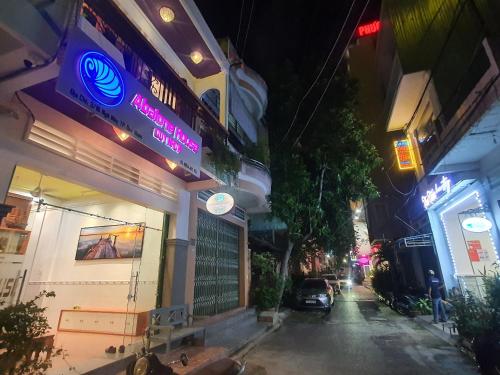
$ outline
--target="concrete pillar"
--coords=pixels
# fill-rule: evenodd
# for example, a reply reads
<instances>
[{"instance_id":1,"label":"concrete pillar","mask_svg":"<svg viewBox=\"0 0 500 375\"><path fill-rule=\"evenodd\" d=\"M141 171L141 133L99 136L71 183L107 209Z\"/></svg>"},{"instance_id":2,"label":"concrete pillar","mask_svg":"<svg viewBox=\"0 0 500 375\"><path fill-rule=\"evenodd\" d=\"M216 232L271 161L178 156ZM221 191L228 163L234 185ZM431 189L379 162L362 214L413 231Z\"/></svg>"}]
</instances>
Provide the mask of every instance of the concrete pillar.
<instances>
[{"instance_id":1,"label":"concrete pillar","mask_svg":"<svg viewBox=\"0 0 500 375\"><path fill-rule=\"evenodd\" d=\"M248 238L248 226L246 222L244 227L240 228L239 249L240 247L240 288L239 303L240 307L244 307L248 305L248 299L250 279L250 274L249 267L250 261L249 261Z\"/></svg>"},{"instance_id":2,"label":"concrete pillar","mask_svg":"<svg viewBox=\"0 0 500 375\"><path fill-rule=\"evenodd\" d=\"M189 244L187 254L187 263L186 286L186 301L189 305L191 315L193 313L194 295L195 272L196 254L197 226L198 228L198 211L199 205L197 197L197 192L193 192L191 195L190 205L189 224Z\"/></svg>"},{"instance_id":3,"label":"concrete pillar","mask_svg":"<svg viewBox=\"0 0 500 375\"><path fill-rule=\"evenodd\" d=\"M167 239L167 258L165 274L168 276L164 279L163 292L164 297L162 303L163 306L179 305L188 303L186 299L188 284L187 286L188 255L188 241L181 239Z\"/></svg>"}]
</instances>

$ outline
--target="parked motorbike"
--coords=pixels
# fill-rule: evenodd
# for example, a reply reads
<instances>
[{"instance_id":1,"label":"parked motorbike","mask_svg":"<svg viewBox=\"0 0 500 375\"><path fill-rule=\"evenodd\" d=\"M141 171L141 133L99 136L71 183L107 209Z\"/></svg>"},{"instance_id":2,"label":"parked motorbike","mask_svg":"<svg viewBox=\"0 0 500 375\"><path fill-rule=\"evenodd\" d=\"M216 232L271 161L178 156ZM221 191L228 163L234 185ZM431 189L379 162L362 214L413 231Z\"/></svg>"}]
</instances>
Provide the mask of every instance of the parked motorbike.
<instances>
[{"instance_id":1,"label":"parked motorbike","mask_svg":"<svg viewBox=\"0 0 500 375\"><path fill-rule=\"evenodd\" d=\"M223 358L208 365L199 370L192 373L194 375L240 375L245 373L246 364L229 358Z\"/></svg>"},{"instance_id":2,"label":"parked motorbike","mask_svg":"<svg viewBox=\"0 0 500 375\"><path fill-rule=\"evenodd\" d=\"M136 354L136 358L127 366L126 375L175 375L171 365L182 363L183 366L187 366L189 362L188 356L184 353L181 354L179 359L170 362L165 365L161 363L158 357L150 350L151 338L151 334L153 327L148 327L145 331L143 338L144 345L139 353ZM240 375L244 373L246 364L229 358L222 358L192 373L193 375L197 374L210 375Z\"/></svg>"},{"instance_id":3,"label":"parked motorbike","mask_svg":"<svg viewBox=\"0 0 500 375\"><path fill-rule=\"evenodd\" d=\"M144 346L142 347L140 352L136 354L136 358L126 367L126 375L173 375L174 372L171 366L177 363L182 363L183 366L187 366L189 361L188 356L184 353L181 354L179 359L170 362L165 365L159 360L155 353L150 350L151 338L151 333L152 327L147 327L144 334L143 339Z\"/></svg>"}]
</instances>

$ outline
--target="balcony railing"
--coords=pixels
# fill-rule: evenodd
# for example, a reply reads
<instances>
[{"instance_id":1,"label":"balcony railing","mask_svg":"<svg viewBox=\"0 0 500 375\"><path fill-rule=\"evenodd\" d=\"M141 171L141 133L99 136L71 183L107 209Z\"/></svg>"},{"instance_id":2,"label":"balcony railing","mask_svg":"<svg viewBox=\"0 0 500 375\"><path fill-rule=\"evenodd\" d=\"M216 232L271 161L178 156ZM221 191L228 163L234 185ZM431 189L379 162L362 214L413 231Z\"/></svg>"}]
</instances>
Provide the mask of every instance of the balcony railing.
<instances>
[{"instance_id":1,"label":"balcony railing","mask_svg":"<svg viewBox=\"0 0 500 375\"><path fill-rule=\"evenodd\" d=\"M268 167L262 163L254 159L249 158L245 156L241 156L241 161L261 171L266 173L268 176L272 176Z\"/></svg>"},{"instance_id":2,"label":"balcony railing","mask_svg":"<svg viewBox=\"0 0 500 375\"><path fill-rule=\"evenodd\" d=\"M454 117L451 121L447 122L437 120L428 124L430 137L428 141L420 145L420 152L425 170L429 171L433 169L446 153L450 151L456 144L490 107L496 101L500 101L500 95L497 93L500 88L500 73L495 76L491 77L487 83L481 88L472 92L467 102L462 105L459 116Z\"/></svg>"},{"instance_id":3,"label":"balcony railing","mask_svg":"<svg viewBox=\"0 0 500 375\"><path fill-rule=\"evenodd\" d=\"M202 136L204 145L210 147L213 133L227 139L226 131L219 121L206 106L166 62L157 53L142 36L119 11L109 1L85 0L81 10L81 15L85 18L109 41L123 54L126 70L155 95L158 99L172 110L185 122ZM139 55L136 51L140 51Z\"/></svg>"}]
</instances>

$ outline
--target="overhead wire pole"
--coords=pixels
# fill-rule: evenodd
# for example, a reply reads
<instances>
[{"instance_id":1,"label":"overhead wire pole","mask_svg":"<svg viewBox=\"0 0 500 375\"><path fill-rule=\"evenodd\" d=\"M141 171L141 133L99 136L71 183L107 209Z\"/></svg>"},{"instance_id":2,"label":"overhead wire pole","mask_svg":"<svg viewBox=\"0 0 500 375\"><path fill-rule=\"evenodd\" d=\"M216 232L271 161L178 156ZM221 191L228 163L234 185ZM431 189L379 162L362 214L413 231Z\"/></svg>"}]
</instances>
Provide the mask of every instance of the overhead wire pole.
<instances>
[{"instance_id":1,"label":"overhead wire pole","mask_svg":"<svg viewBox=\"0 0 500 375\"><path fill-rule=\"evenodd\" d=\"M332 81L340 65L351 40L365 12L370 0L367 0L362 10L354 28L338 61L325 87L312 112L302 130L299 135L293 143L292 147L295 147L304 133L311 121L314 116Z\"/></svg>"},{"instance_id":2,"label":"overhead wire pole","mask_svg":"<svg viewBox=\"0 0 500 375\"><path fill-rule=\"evenodd\" d=\"M319 72L313 82L308 89L299 102L293 118L291 123L285 134L280 142L280 146L284 142L287 136L288 136L294 125L298 116L299 111L303 102L310 93L315 85L316 85L319 79L327 65L338 43L345 27L350 16L353 8L357 0L353 0L347 14L343 24L332 47L329 52Z\"/></svg>"}]
</instances>

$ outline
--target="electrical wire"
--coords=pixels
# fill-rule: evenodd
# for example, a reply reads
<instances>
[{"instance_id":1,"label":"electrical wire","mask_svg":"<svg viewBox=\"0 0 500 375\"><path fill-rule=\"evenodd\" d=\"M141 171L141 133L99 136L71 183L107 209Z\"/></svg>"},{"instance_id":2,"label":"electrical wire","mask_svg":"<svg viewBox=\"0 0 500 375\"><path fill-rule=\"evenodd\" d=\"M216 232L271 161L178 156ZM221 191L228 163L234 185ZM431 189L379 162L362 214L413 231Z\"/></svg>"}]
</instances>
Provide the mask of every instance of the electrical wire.
<instances>
[{"instance_id":1,"label":"electrical wire","mask_svg":"<svg viewBox=\"0 0 500 375\"><path fill-rule=\"evenodd\" d=\"M243 44L241 55L243 59L244 55L246 47L247 39L249 32L252 20L253 13L254 7L254 0L252 0L251 7L250 11L249 18L244 39Z\"/></svg>"},{"instance_id":2,"label":"electrical wire","mask_svg":"<svg viewBox=\"0 0 500 375\"><path fill-rule=\"evenodd\" d=\"M301 99L298 104L294 116L290 125L279 144L281 145L289 134L293 127L297 119L299 111L303 102L310 93L315 85L316 85L319 79L326 67L339 41L344 29L351 14L353 8L357 0L353 0L347 14L342 26L333 45L330 50L318 74Z\"/></svg>"},{"instance_id":3,"label":"electrical wire","mask_svg":"<svg viewBox=\"0 0 500 375\"><path fill-rule=\"evenodd\" d=\"M55 52L49 59L40 64L34 65L17 70L0 77L0 82L20 76L24 73L38 70L48 66L55 61L65 41L71 26L71 12L68 15L68 22L66 26L63 34L59 42ZM75 13L74 18L74 24L76 25L83 0L79 0L75 3L74 8Z\"/></svg>"},{"instance_id":4,"label":"electrical wire","mask_svg":"<svg viewBox=\"0 0 500 375\"><path fill-rule=\"evenodd\" d=\"M384 170L384 174L385 174L390 184L395 191L404 196L407 196L412 194L415 189L417 185L414 186L409 192L405 193L398 189L393 183L388 173Z\"/></svg>"},{"instance_id":5,"label":"electrical wire","mask_svg":"<svg viewBox=\"0 0 500 375\"><path fill-rule=\"evenodd\" d=\"M462 0L462 2L457 5L456 13L447 34L444 42L440 50L435 62L431 68L430 73L423 90L416 107L408 123L404 127L405 131L410 127L416 116L425 96L425 94L434 76L435 71L441 61L445 48L451 38L452 33L456 26L461 14L464 9L464 6L467 0Z\"/></svg>"},{"instance_id":6,"label":"electrical wire","mask_svg":"<svg viewBox=\"0 0 500 375\"><path fill-rule=\"evenodd\" d=\"M371 0L367 0L362 10L354 28L353 29L344 49L330 77L325 87L312 112L302 130L299 135L294 142L292 147L296 146L305 131L310 123L323 99L342 61L343 57L349 46L349 44L364 14L367 7Z\"/></svg>"},{"instance_id":7,"label":"electrical wire","mask_svg":"<svg viewBox=\"0 0 500 375\"><path fill-rule=\"evenodd\" d=\"M236 50L238 47L240 36L240 34L242 22L244 8L245 0L242 0L242 2L240 12L239 22L237 36L235 48L236 46Z\"/></svg>"}]
</instances>

